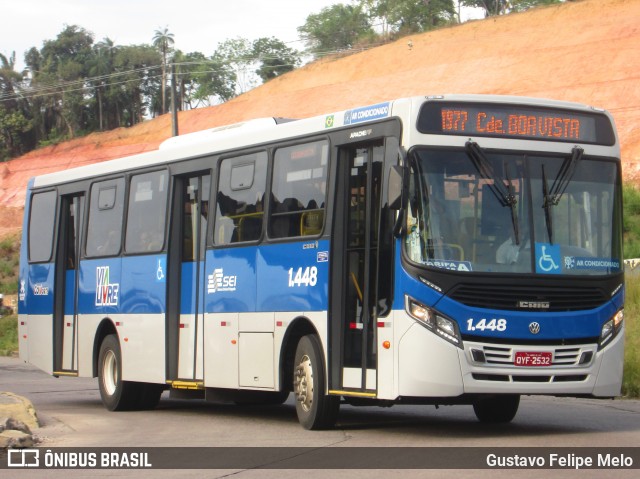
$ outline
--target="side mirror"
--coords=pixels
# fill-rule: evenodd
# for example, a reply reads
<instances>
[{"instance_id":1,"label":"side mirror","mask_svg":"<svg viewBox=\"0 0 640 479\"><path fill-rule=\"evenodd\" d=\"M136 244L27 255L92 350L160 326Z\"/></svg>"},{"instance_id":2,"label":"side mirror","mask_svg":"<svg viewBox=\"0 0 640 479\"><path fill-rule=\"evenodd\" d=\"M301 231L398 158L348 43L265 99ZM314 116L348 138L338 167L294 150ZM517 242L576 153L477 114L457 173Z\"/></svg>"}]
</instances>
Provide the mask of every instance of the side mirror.
<instances>
[{"instance_id":1,"label":"side mirror","mask_svg":"<svg viewBox=\"0 0 640 479\"><path fill-rule=\"evenodd\" d=\"M388 196L387 200L388 206L391 210L399 211L402 207L403 187L403 167L396 165L391 167L389 172L388 191Z\"/></svg>"}]
</instances>

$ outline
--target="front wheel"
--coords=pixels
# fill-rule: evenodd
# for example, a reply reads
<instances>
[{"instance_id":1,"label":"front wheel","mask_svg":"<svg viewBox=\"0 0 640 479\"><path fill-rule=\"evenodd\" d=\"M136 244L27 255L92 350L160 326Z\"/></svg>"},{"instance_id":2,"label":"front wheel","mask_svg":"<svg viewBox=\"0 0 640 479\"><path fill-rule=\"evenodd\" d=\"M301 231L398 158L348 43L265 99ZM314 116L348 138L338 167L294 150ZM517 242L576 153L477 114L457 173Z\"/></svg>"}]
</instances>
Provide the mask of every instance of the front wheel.
<instances>
[{"instance_id":1,"label":"front wheel","mask_svg":"<svg viewBox=\"0 0 640 479\"><path fill-rule=\"evenodd\" d=\"M293 385L296 402L296 410L299 421L304 428L310 430L315 430L331 428L335 423L339 411L340 397L325 395L325 374L322 350L319 339L316 335L302 336L298 344L295 355Z\"/></svg>"},{"instance_id":2,"label":"front wheel","mask_svg":"<svg viewBox=\"0 0 640 479\"><path fill-rule=\"evenodd\" d=\"M485 423L507 423L513 420L518 410L520 401L520 395L498 395L477 400L473 405L474 411L479 421Z\"/></svg>"}]
</instances>

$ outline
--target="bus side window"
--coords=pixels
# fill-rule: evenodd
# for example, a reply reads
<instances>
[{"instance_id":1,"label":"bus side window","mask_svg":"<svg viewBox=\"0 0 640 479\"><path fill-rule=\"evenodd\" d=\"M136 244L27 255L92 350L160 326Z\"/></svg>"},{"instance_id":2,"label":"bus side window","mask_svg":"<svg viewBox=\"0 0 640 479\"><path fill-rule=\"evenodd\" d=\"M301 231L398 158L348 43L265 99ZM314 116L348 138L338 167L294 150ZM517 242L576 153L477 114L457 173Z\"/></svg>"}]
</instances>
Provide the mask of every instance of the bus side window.
<instances>
[{"instance_id":1,"label":"bus side window","mask_svg":"<svg viewBox=\"0 0 640 479\"><path fill-rule=\"evenodd\" d=\"M157 252L162 250L165 228L168 182L168 176L166 171L157 171L150 173L136 175L131 178L131 182L127 218L127 226L125 248L128 253L138 253Z\"/></svg>"},{"instance_id":2,"label":"bus side window","mask_svg":"<svg viewBox=\"0 0 640 479\"><path fill-rule=\"evenodd\" d=\"M265 151L233 158L224 159L221 163L216 204L217 210L213 236L216 244L225 244L258 240L261 236L264 212L264 194L266 183L267 161L268 157Z\"/></svg>"},{"instance_id":3,"label":"bus side window","mask_svg":"<svg viewBox=\"0 0 640 479\"><path fill-rule=\"evenodd\" d=\"M35 194L31 198L29 225L29 237L28 245L30 262L43 262L51 260L53 241L54 227L56 215L56 205L57 195L55 191L49 191Z\"/></svg>"},{"instance_id":4,"label":"bus side window","mask_svg":"<svg viewBox=\"0 0 640 479\"><path fill-rule=\"evenodd\" d=\"M326 140L277 149L275 154L271 201L268 232L271 238L282 238L318 235L322 232L324 221L324 211L326 200L326 192L329 148Z\"/></svg>"},{"instance_id":5,"label":"bus side window","mask_svg":"<svg viewBox=\"0 0 640 479\"><path fill-rule=\"evenodd\" d=\"M111 180L92 184L91 190L86 247L86 253L88 257L115 255L119 253L121 248L121 239L123 219L124 197L124 178L120 178Z\"/></svg>"}]
</instances>

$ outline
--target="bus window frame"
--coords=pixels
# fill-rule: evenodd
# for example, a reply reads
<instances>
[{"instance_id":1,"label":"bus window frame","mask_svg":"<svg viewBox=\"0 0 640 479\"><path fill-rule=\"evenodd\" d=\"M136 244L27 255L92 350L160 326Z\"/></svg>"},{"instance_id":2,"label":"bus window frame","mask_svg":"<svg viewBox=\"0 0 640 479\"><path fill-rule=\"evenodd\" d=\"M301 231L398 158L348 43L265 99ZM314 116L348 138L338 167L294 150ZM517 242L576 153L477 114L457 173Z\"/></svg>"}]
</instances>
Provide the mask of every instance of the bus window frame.
<instances>
[{"instance_id":1,"label":"bus window frame","mask_svg":"<svg viewBox=\"0 0 640 479\"><path fill-rule=\"evenodd\" d=\"M83 238L83 247L81 253L81 259L85 259L112 258L121 256L124 251L124 246L126 222L125 213L128 207L129 175L118 175L94 179L89 183L85 193L88 199L85 211ZM109 181L114 181L123 179L123 205L121 219L120 244L118 251L112 254L98 255L88 254L87 249L91 212L92 190L95 184L103 183ZM103 209L98 206L98 210L103 211Z\"/></svg>"},{"instance_id":2,"label":"bus window frame","mask_svg":"<svg viewBox=\"0 0 640 479\"><path fill-rule=\"evenodd\" d=\"M162 253L166 250L167 242L167 234L169 227L170 216L171 212L170 203L174 183L173 179L174 175L169 167L157 168L136 170L129 172L126 176L125 185L126 189L125 194L125 207L123 210L123 231L121 249L121 255L128 256L135 256L157 254ZM150 251L128 251L126 247L126 240L129 229L129 209L131 193L131 182L134 177L158 172L165 172L167 176L166 193L164 209L164 224L162 245L159 249Z\"/></svg>"},{"instance_id":3,"label":"bus window frame","mask_svg":"<svg viewBox=\"0 0 640 479\"><path fill-rule=\"evenodd\" d=\"M268 180L268 199L265 210L266 216L266 228L264 232L265 240L271 243L314 240L323 236L327 227L328 221L328 215L332 212L330 207L332 191L332 168L335 144L329 135L314 135L270 145L270 161L267 182ZM324 207L316 209L323 212L322 225L318 233L310 235L280 236L274 236L270 235L270 229L272 216L273 196L273 186L275 167L275 157L278 150L308 144L320 143L325 141L327 150L324 181L325 180ZM309 210L305 208L296 212L301 216Z\"/></svg>"},{"instance_id":4,"label":"bus window frame","mask_svg":"<svg viewBox=\"0 0 640 479\"><path fill-rule=\"evenodd\" d=\"M54 251L59 228L58 211L60 193L57 188L49 188L41 190L32 190L29 202L29 210L28 233L27 237L28 241L27 250L28 264L46 264L52 262L53 253ZM51 238L48 258L44 259L33 260L31 257L31 239L32 235L33 201L34 196L47 193L54 193L55 197L55 202L53 206L53 219L51 231Z\"/></svg>"},{"instance_id":5,"label":"bus window frame","mask_svg":"<svg viewBox=\"0 0 640 479\"><path fill-rule=\"evenodd\" d=\"M227 152L223 155L219 155L215 161L215 167L211 173L210 209L213 213L207 233L207 248L212 249L221 249L239 247L258 244L264 242L266 235L266 218L268 211L269 195L272 165L272 153L273 149L271 145L267 145L261 147L235 150ZM266 158L266 173L264 187L264 193L262 217L261 232L258 238L244 241L226 242L217 242L215 238L215 232L218 219L218 204L217 197L220 190L221 181L222 163L228 160L235 160L252 155L258 155L265 152ZM232 191L242 191L253 188L256 179L255 174L255 159L254 162L254 176L252 185L249 187L235 190L231 188L231 175L234 164L230 170L229 181L229 189ZM249 164L250 162L246 160L240 162L238 166ZM224 216L226 219L230 216Z\"/></svg>"}]
</instances>

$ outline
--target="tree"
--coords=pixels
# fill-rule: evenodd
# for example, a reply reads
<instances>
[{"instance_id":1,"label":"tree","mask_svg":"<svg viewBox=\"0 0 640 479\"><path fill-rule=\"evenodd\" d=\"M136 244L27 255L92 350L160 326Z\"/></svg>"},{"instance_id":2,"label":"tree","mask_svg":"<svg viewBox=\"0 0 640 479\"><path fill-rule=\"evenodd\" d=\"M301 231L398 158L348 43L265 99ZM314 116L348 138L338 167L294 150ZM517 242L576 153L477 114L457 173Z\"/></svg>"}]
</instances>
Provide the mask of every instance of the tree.
<instances>
[{"instance_id":1,"label":"tree","mask_svg":"<svg viewBox=\"0 0 640 479\"><path fill-rule=\"evenodd\" d=\"M75 25L65 27L55 40L45 41L41 53L40 70L32 70L33 78L31 84L45 89L48 94L45 98L44 109L49 110L45 114L45 120L50 122L45 129L48 134L65 130L70 139L84 126L86 101L84 93L84 80L88 75L87 69L92 55L93 36L83 28Z\"/></svg>"},{"instance_id":2,"label":"tree","mask_svg":"<svg viewBox=\"0 0 640 479\"><path fill-rule=\"evenodd\" d=\"M161 112L162 114L166 113L166 95L167 61L167 57L172 49L172 45L175 43L173 34L168 31L168 27L165 26L165 28L161 30L160 29L155 31L153 39L153 45L161 52L162 58L162 102L162 108Z\"/></svg>"},{"instance_id":3,"label":"tree","mask_svg":"<svg viewBox=\"0 0 640 479\"><path fill-rule=\"evenodd\" d=\"M383 29L383 35L387 36L392 32L404 34L424 32L450 22L454 19L456 14L453 0L361 0L361 4L369 13L371 17L378 19Z\"/></svg>"},{"instance_id":4,"label":"tree","mask_svg":"<svg viewBox=\"0 0 640 479\"><path fill-rule=\"evenodd\" d=\"M230 69L234 74L235 94L241 94L254 87L258 83L251 66L254 62L253 49L251 42L247 39L238 37L234 39L229 39L219 44L211 59L218 68Z\"/></svg>"},{"instance_id":5,"label":"tree","mask_svg":"<svg viewBox=\"0 0 640 479\"><path fill-rule=\"evenodd\" d=\"M536 6L560 3L565 0L459 0L459 2L462 6L482 8L485 12L485 16L493 16L506 14L512 12L516 12L523 11Z\"/></svg>"},{"instance_id":6,"label":"tree","mask_svg":"<svg viewBox=\"0 0 640 479\"><path fill-rule=\"evenodd\" d=\"M547 5L560 3L564 0L510 0L511 8L511 12L519 12L524 11L537 6L543 5Z\"/></svg>"},{"instance_id":7,"label":"tree","mask_svg":"<svg viewBox=\"0 0 640 479\"><path fill-rule=\"evenodd\" d=\"M22 147L21 136L25 133L32 129L31 123L24 115L21 111L9 111L0 104L0 161L5 161L10 158L22 153L21 148Z\"/></svg>"},{"instance_id":8,"label":"tree","mask_svg":"<svg viewBox=\"0 0 640 479\"><path fill-rule=\"evenodd\" d=\"M281 41L273 37L269 38L260 38L254 41L253 45L252 54L254 58L261 66L254 72L265 82L276 77L293 70L300 62L300 56L298 52L288 47Z\"/></svg>"},{"instance_id":9,"label":"tree","mask_svg":"<svg viewBox=\"0 0 640 479\"><path fill-rule=\"evenodd\" d=\"M236 76L230 65L222 59L208 58L200 52L194 52L186 54L177 51L173 59L176 63L176 72L179 79L178 89L182 105L191 109L203 106L209 106L214 102L221 102L229 100L235 96L235 80Z\"/></svg>"},{"instance_id":10,"label":"tree","mask_svg":"<svg viewBox=\"0 0 640 479\"><path fill-rule=\"evenodd\" d=\"M106 38L94 46L94 54L89 63L89 73L97 95L98 113L98 128L100 131L104 130L103 107L104 96L109 77L113 72L113 65L114 55L117 48L111 39Z\"/></svg>"},{"instance_id":11,"label":"tree","mask_svg":"<svg viewBox=\"0 0 640 479\"><path fill-rule=\"evenodd\" d=\"M26 102L20 93L21 84L23 80L23 74L15 71L16 60L14 51L10 57L0 54L0 162L22 153L24 134L32 129L31 122L26 116L28 110Z\"/></svg>"},{"instance_id":12,"label":"tree","mask_svg":"<svg viewBox=\"0 0 640 479\"><path fill-rule=\"evenodd\" d=\"M461 5L469 7L481 8L485 10L485 17L501 15L508 12L509 4L509 0L460 0Z\"/></svg>"},{"instance_id":13,"label":"tree","mask_svg":"<svg viewBox=\"0 0 640 479\"><path fill-rule=\"evenodd\" d=\"M322 9L320 13L308 15L305 24L297 29L300 34L305 36L310 51L318 57L323 54L352 48L360 40L374 34L368 16L360 5L351 5L338 4Z\"/></svg>"},{"instance_id":14,"label":"tree","mask_svg":"<svg viewBox=\"0 0 640 479\"><path fill-rule=\"evenodd\" d=\"M149 45L131 45L118 48L114 57L114 72L117 76L117 80L112 82L107 93L110 103L117 106L114 110L116 126L131 126L142 121L147 113L152 115L160 111L161 101L157 93L162 89L156 73L161 67L162 59L157 49Z\"/></svg>"}]
</instances>

